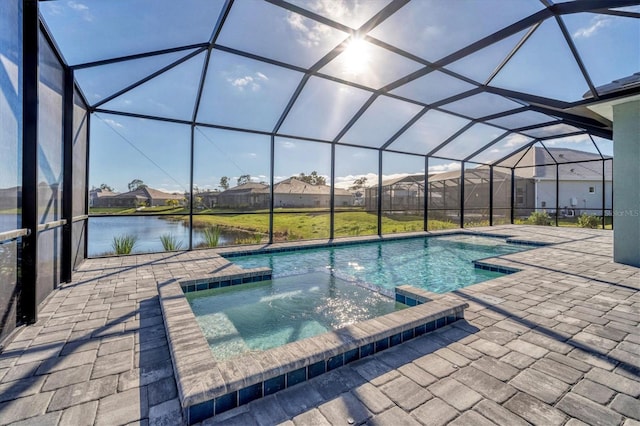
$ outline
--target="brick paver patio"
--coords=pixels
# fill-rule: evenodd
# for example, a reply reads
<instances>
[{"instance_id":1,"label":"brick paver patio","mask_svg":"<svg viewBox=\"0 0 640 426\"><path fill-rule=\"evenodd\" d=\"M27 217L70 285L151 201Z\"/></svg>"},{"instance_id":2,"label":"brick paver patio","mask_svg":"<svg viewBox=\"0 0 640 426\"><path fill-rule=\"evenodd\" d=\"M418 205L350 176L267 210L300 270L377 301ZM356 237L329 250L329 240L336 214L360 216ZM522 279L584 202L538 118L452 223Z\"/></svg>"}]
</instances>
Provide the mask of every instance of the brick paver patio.
<instances>
[{"instance_id":1,"label":"brick paver patio","mask_svg":"<svg viewBox=\"0 0 640 426\"><path fill-rule=\"evenodd\" d=\"M523 271L470 287L445 297L460 298L470 304L465 320L331 372L317 378L223 414L204 423L211 424L265 425L282 423L290 425L357 424L382 425L518 425L523 424L558 425L640 425L640 269L612 263L612 235L611 231L520 226L501 226L474 230L555 244L507 256L496 263ZM179 424L182 419L156 286L169 278L229 267L210 251L185 252L87 260L74 275L74 281L53 293L43 306L37 323L23 330L0 356L0 424L69 425L98 424Z\"/></svg>"}]
</instances>

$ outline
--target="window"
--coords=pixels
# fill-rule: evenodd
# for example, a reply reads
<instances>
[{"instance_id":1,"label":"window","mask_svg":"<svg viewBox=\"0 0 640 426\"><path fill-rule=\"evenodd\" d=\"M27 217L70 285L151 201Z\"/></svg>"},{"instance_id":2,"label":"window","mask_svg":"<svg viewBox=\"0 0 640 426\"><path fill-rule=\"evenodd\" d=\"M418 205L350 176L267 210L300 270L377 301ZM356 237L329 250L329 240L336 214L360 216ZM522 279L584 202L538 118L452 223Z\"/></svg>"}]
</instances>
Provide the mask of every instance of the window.
<instances>
[{"instance_id":1,"label":"window","mask_svg":"<svg viewBox=\"0 0 640 426\"><path fill-rule=\"evenodd\" d=\"M546 208L546 201L542 201L541 203L541 207L544 208Z\"/></svg>"},{"instance_id":2,"label":"window","mask_svg":"<svg viewBox=\"0 0 640 426\"><path fill-rule=\"evenodd\" d=\"M591 194L595 194L596 190L595 192L595 187L593 186L589 186L589 193Z\"/></svg>"},{"instance_id":3,"label":"window","mask_svg":"<svg viewBox=\"0 0 640 426\"><path fill-rule=\"evenodd\" d=\"M516 204L519 205L523 205L525 199L524 188L516 188Z\"/></svg>"}]
</instances>

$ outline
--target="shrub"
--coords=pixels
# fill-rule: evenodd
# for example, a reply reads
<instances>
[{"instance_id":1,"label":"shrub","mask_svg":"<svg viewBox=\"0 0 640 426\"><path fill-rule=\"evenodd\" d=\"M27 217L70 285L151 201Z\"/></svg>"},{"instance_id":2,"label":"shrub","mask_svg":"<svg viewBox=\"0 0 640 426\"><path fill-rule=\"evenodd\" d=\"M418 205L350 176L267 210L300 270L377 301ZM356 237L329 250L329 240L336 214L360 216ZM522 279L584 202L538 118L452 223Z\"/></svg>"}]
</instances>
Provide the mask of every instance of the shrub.
<instances>
[{"instance_id":1,"label":"shrub","mask_svg":"<svg viewBox=\"0 0 640 426\"><path fill-rule=\"evenodd\" d=\"M163 247L165 251L174 251L182 249L182 242L177 239L177 237L172 234L164 234L160 236Z\"/></svg>"},{"instance_id":2,"label":"shrub","mask_svg":"<svg viewBox=\"0 0 640 426\"><path fill-rule=\"evenodd\" d=\"M131 253L137 241L137 236L133 235L122 235L118 236L114 236L112 244L112 247L116 255L123 255Z\"/></svg>"},{"instance_id":3,"label":"shrub","mask_svg":"<svg viewBox=\"0 0 640 426\"><path fill-rule=\"evenodd\" d=\"M204 239L204 246L212 248L218 246L222 230L219 226L215 226L211 227L206 227L203 233Z\"/></svg>"},{"instance_id":4,"label":"shrub","mask_svg":"<svg viewBox=\"0 0 640 426\"><path fill-rule=\"evenodd\" d=\"M534 211L531 214L528 218L527 221L528 224L548 226L552 225L551 224L551 219L549 215L545 211L541 212Z\"/></svg>"},{"instance_id":5,"label":"shrub","mask_svg":"<svg viewBox=\"0 0 640 426\"><path fill-rule=\"evenodd\" d=\"M583 213L578 217L577 222L578 226L582 228L594 228L592 229L598 228L601 224L601 218L594 215L590 215L586 213Z\"/></svg>"}]
</instances>

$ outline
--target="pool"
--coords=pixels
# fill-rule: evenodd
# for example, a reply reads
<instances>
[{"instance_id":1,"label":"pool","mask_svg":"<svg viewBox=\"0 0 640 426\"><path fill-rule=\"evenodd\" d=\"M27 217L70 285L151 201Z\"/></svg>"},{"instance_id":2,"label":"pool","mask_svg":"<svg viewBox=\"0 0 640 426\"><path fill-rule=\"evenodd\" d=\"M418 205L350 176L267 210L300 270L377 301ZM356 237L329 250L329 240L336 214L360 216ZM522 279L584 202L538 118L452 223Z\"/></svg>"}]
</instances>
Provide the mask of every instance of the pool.
<instances>
[{"instance_id":1,"label":"pool","mask_svg":"<svg viewBox=\"0 0 640 426\"><path fill-rule=\"evenodd\" d=\"M245 353L265 350L341 328L347 325L384 315L407 307L390 298L373 291L352 284L325 272L314 272L302 275L282 277L269 281L188 293L187 298L206 339L216 359L223 360Z\"/></svg>"},{"instance_id":2,"label":"pool","mask_svg":"<svg viewBox=\"0 0 640 426\"><path fill-rule=\"evenodd\" d=\"M473 261L527 250L532 247L507 243L504 239L499 238L470 235L448 235L446 236L411 238L397 240L379 241L319 248L306 248L294 251L273 252L251 255L224 255L231 261L244 268L267 267L272 269L274 278L320 271L329 272L343 280L373 287L392 296L394 287L406 284L436 293L445 293L477 283L502 276L502 273L476 268Z\"/></svg>"}]
</instances>

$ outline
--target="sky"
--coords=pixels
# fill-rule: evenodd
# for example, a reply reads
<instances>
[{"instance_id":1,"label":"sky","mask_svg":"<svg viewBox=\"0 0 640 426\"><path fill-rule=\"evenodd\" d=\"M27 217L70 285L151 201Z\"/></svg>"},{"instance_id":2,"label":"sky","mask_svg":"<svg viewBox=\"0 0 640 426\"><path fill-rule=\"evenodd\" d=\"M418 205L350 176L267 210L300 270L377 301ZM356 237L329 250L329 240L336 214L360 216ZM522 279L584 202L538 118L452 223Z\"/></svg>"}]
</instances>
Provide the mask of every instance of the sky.
<instances>
[{"instance_id":1,"label":"sky","mask_svg":"<svg viewBox=\"0 0 640 426\"><path fill-rule=\"evenodd\" d=\"M373 91L421 68L423 64L360 39L347 44L344 51L318 70L322 74L359 84L359 88L316 76L310 77L280 127L275 129L290 98L304 77L302 72L213 49L208 65L205 53L194 49L77 70L76 79L92 106L150 74L177 62L175 67L103 104L101 108L189 121L193 118L198 85L204 66L206 71L202 98L195 118L199 122L336 142L336 186L348 187L359 176L377 182L378 151L343 147L342 142L376 148L393 139L389 149L464 159L506 131L488 124L474 124L443 148L440 144L464 128L474 118L519 107L518 103L485 93L425 114L420 105L382 95L372 100ZM219 0L60 0L40 3L41 12L69 64L74 65L105 59L208 42L224 2ZM105 183L125 192L129 181L139 179L159 190L183 192L189 188L190 126L98 113L91 118L90 186ZM366 35L427 60L436 62L461 48L543 8L538 0L467 0L449 1L413 0ZM236 0L216 42L220 45L306 69L348 38L349 34L271 4L256 0ZM581 100L588 87L553 18L545 21L488 84L566 101ZM585 13L561 17L596 87L640 71L640 19ZM230 176L232 184L239 175L250 174L255 181L270 181L270 136L211 129L200 126L194 129L194 184L201 189L217 189L221 176ZM277 137L273 180L313 171L330 178L330 145ZM384 0L291 0L294 4L356 29L389 3ZM526 32L521 32L448 65L448 69L482 85ZM392 91L394 95L430 103L470 90L474 85L441 72L432 72ZM386 153L383 159L383 179L403 174L424 173L424 158ZM533 140L530 136L513 134L498 141L473 161L493 161ZM493 123L509 128L523 122L535 124L554 119L548 116L531 114ZM594 148L585 135L554 142L562 146ZM0 50L0 70L9 75L13 72L9 52ZM459 161L439 161L429 172L459 169ZM348 132L340 132L367 101L372 103ZM10 78L2 82L3 102L11 88ZM402 135L396 133L415 117L419 117ZM0 170L0 187L12 179ZM448 113L465 114L469 120ZM640 12L638 5L627 10Z\"/></svg>"}]
</instances>

